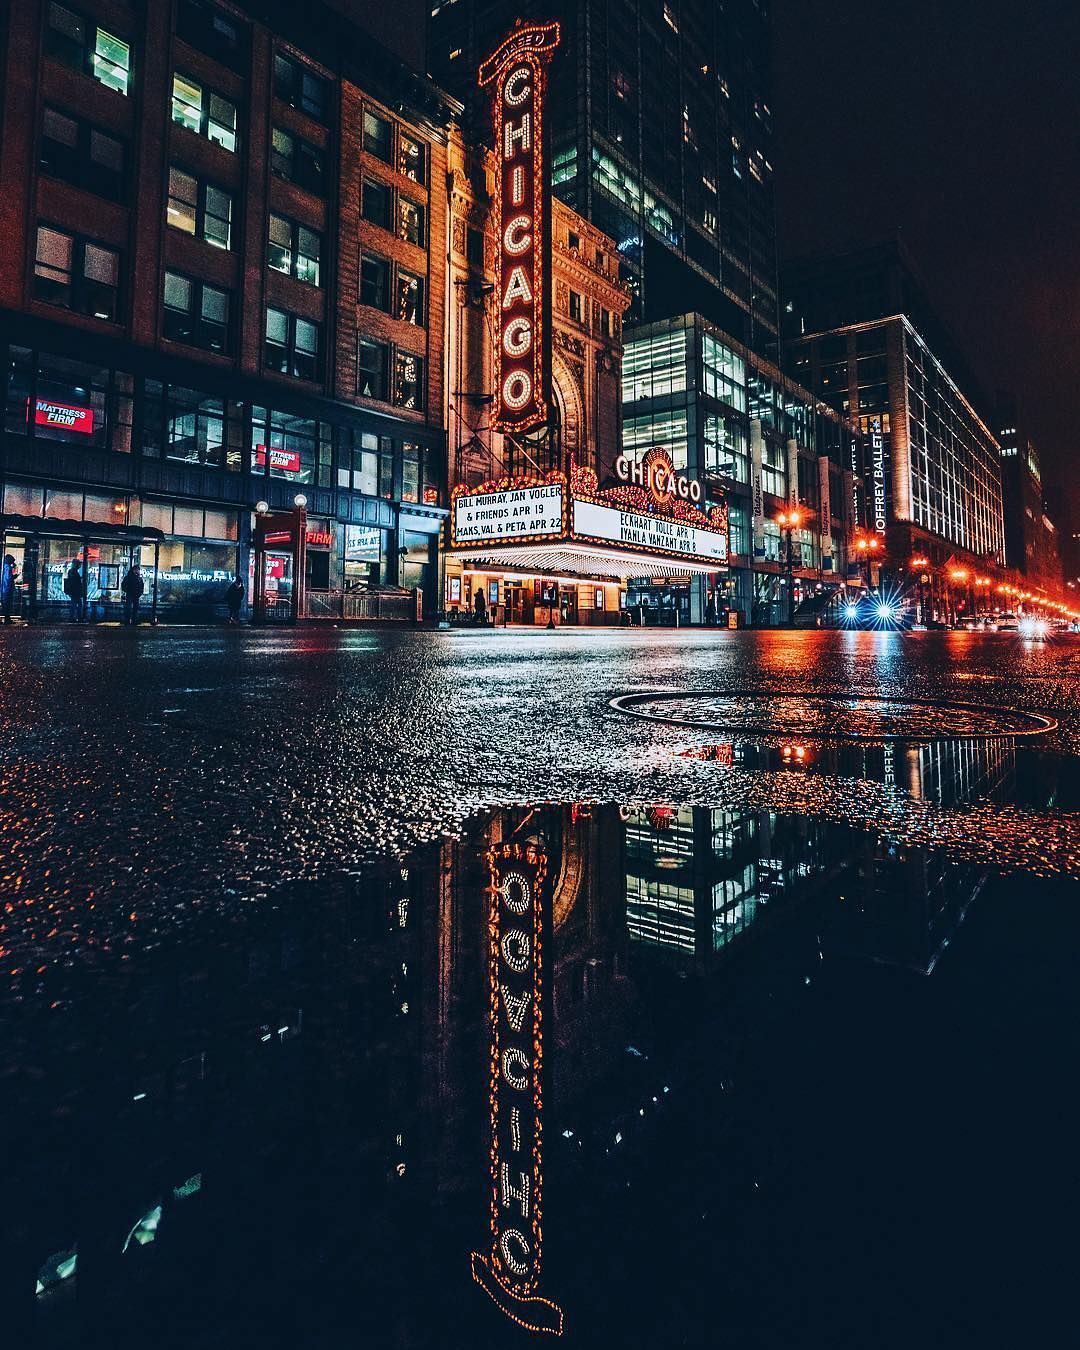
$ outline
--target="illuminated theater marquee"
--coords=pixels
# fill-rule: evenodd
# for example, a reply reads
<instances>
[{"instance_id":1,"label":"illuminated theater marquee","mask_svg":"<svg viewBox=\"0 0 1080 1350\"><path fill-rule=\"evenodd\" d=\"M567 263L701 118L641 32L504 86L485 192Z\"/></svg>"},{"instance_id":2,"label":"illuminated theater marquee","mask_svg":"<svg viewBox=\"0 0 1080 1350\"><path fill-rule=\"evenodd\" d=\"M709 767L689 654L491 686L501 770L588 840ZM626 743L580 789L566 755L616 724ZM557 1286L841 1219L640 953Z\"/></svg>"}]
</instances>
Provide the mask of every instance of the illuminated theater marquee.
<instances>
[{"instance_id":1,"label":"illuminated theater marquee","mask_svg":"<svg viewBox=\"0 0 1080 1350\"><path fill-rule=\"evenodd\" d=\"M495 217L499 236L498 289L499 300L495 429L514 434L527 432L546 421L550 378L550 269L546 264L550 226L543 116L546 69L559 40L559 25L553 22L544 24L520 24L479 68L479 86L491 89L494 136L498 161Z\"/></svg>"}]
</instances>

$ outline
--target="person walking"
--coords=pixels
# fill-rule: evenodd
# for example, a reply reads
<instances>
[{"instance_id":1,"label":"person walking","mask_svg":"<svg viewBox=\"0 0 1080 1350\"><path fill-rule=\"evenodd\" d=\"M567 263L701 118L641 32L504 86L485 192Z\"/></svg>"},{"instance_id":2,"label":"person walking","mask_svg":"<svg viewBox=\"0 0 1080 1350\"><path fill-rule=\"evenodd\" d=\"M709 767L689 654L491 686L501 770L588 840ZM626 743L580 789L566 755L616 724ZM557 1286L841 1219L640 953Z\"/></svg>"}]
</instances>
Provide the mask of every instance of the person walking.
<instances>
[{"instance_id":1,"label":"person walking","mask_svg":"<svg viewBox=\"0 0 1080 1350\"><path fill-rule=\"evenodd\" d=\"M244 594L244 584L238 574L226 590L226 601L228 609L228 624L234 624L239 623L240 617L240 612Z\"/></svg>"},{"instance_id":2,"label":"person walking","mask_svg":"<svg viewBox=\"0 0 1080 1350\"><path fill-rule=\"evenodd\" d=\"M70 622L77 623L84 619L85 592L85 583L80 571L80 564L77 559L72 561L64 579L63 589L68 598Z\"/></svg>"},{"instance_id":3,"label":"person walking","mask_svg":"<svg viewBox=\"0 0 1080 1350\"><path fill-rule=\"evenodd\" d=\"M124 624L137 625L139 605L145 586L138 561L132 563L121 584L121 589L124 596Z\"/></svg>"},{"instance_id":4,"label":"person walking","mask_svg":"<svg viewBox=\"0 0 1080 1350\"><path fill-rule=\"evenodd\" d=\"M11 616L16 594L17 566L13 555L7 554L0 565L0 611L2 611L4 625L10 625L12 621Z\"/></svg>"}]
</instances>

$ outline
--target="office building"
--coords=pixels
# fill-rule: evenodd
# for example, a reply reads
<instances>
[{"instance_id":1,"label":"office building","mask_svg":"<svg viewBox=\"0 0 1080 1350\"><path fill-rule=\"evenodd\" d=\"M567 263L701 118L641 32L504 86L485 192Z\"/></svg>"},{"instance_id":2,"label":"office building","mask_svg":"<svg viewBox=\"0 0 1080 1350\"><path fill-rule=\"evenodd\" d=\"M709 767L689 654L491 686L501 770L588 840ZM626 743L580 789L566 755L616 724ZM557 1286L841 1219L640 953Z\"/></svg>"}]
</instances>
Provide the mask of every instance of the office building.
<instances>
[{"instance_id":1,"label":"office building","mask_svg":"<svg viewBox=\"0 0 1080 1350\"><path fill-rule=\"evenodd\" d=\"M628 324L697 311L742 345L777 358L777 299L768 10L753 0L543 0L432 0L429 28L429 71L441 85L465 102L482 137L488 106L476 87L476 67L518 18L559 20L562 29L561 48L553 65L549 105L553 188L556 195L616 241L622 274L634 293Z\"/></svg>"},{"instance_id":2,"label":"office building","mask_svg":"<svg viewBox=\"0 0 1080 1350\"><path fill-rule=\"evenodd\" d=\"M907 251L896 242L843 255L797 261L785 270L786 367L795 378L843 416L855 418L864 436L867 527L882 542L886 573L904 582L918 575L918 607L931 622L955 609L947 593L950 575L964 580L1005 563L1004 527L998 441L981 411L987 403L931 308Z\"/></svg>"}]
</instances>

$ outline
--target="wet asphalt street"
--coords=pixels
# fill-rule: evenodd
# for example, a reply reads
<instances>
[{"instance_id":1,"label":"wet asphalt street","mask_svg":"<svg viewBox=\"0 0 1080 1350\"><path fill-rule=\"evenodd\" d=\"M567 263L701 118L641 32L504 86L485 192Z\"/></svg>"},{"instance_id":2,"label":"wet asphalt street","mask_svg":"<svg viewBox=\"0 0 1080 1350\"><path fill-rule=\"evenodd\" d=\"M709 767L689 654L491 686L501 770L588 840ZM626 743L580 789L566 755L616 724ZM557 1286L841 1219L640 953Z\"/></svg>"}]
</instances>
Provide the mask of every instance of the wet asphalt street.
<instances>
[{"instance_id":1,"label":"wet asphalt street","mask_svg":"<svg viewBox=\"0 0 1080 1350\"><path fill-rule=\"evenodd\" d=\"M994 729L994 709L1039 714L1058 724L1038 745L1058 755L1080 754L1080 637L1033 645L1008 634L803 632L393 632L303 628L291 631L54 628L0 634L0 953L9 983L53 962L79 963L181 932L204 914L259 902L283 879L332 872L445 833L484 804L547 800L664 801L769 808L870 824L983 863L1058 874L1080 868L1074 761L1063 777L1075 787L1064 811L979 803L947 811L911 798L901 787L831 775L754 772L688 758L678 752L732 736L729 730L668 725L625 716L607 706L616 695L650 690L855 695L977 704ZM978 733L984 715L964 709L948 715L950 731ZM770 710L757 699L745 724L757 724ZM777 731L790 735L791 704Z\"/></svg>"}]
</instances>

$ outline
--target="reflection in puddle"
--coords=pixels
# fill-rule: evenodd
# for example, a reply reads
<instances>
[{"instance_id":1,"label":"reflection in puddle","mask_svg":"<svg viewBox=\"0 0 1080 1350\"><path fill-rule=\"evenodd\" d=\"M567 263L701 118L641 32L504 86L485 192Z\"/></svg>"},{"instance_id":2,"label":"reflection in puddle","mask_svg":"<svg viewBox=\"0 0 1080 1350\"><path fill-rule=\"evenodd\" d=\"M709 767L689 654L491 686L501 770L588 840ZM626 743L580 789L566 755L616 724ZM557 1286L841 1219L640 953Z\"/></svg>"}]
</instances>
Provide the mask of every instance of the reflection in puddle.
<instances>
[{"instance_id":1,"label":"reflection in puddle","mask_svg":"<svg viewBox=\"0 0 1080 1350\"><path fill-rule=\"evenodd\" d=\"M793 1260L755 1208L761 1185L781 1186L775 1158L790 1122L767 1109L758 1081L785 1062L768 1038L860 993L873 970L909 980L932 973L987 879L983 872L885 834L783 813L661 804L650 807L554 805L492 811L400 863L289 888L276 901L179 948L121 962L93 977L53 973L43 1001L12 1010L5 1046L5 1232L0 1294L13 1344L127 1343L130 1327L151 1324L158 1345L310 1344L320 1335L377 1345L436 1346L450 1317L461 1344L516 1344L524 1329L560 1333L576 1344L711 1344L723 1328L753 1322L757 1344L773 1344L757 1301L773 1287L762 1271ZM983 793L1054 792L1002 742L945 747L816 749L793 770L873 776L939 802ZM790 744L705 747L701 759L769 769L795 761ZM773 1196L773 1222L801 1221L797 1203ZM763 1266L730 1257L742 1234ZM729 1302L724 1312L709 1303L717 1279Z\"/></svg>"}]
</instances>

